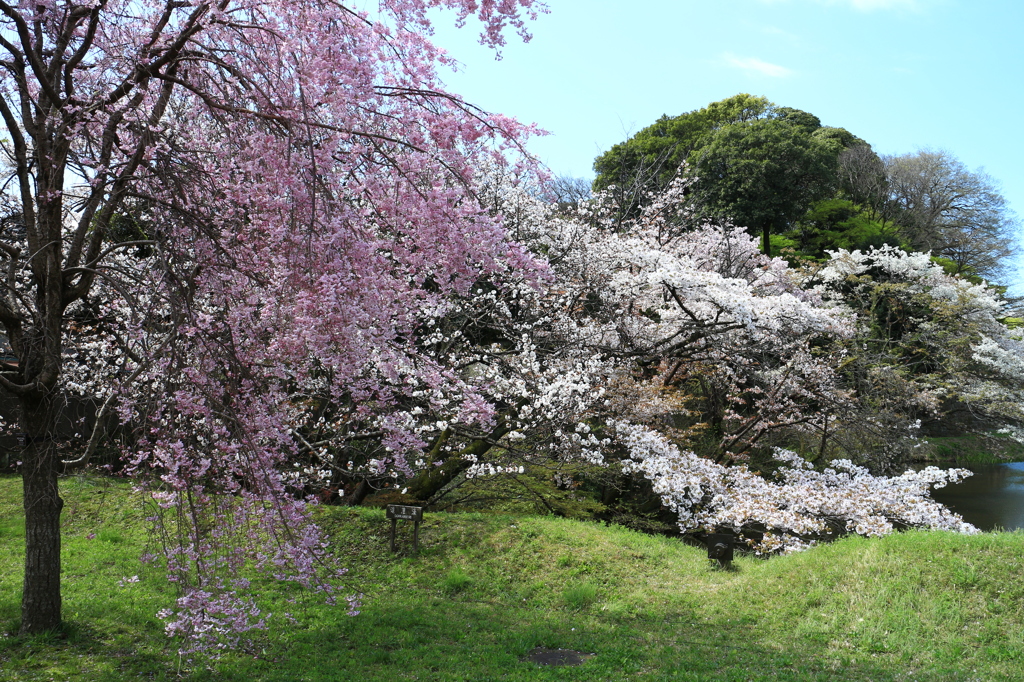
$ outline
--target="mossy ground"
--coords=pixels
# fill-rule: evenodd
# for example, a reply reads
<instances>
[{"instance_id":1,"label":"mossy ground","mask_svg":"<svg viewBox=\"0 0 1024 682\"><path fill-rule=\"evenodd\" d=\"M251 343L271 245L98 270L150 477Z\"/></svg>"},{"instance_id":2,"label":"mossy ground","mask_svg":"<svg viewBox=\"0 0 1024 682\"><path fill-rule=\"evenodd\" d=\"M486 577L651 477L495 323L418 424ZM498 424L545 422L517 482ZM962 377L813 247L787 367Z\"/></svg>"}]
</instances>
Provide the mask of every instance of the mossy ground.
<instances>
[{"instance_id":1,"label":"mossy ground","mask_svg":"<svg viewBox=\"0 0 1024 682\"><path fill-rule=\"evenodd\" d=\"M703 551L672 538L650 536L611 526L546 517L487 514L428 514L421 529L421 552L411 555L411 525L400 524L400 553L388 551L388 524L381 509L322 508L319 512L347 566L352 589L365 595L360 616L299 598L289 586L261 583L260 604L273 614L272 629L216 661L184 664L154 614L173 600L175 592L156 568L145 568L137 561L149 541L142 503L121 483L89 477L65 479L64 604L67 626L59 636L17 638L23 530L20 520L19 479L0 478L0 680L115 680L130 679L271 680L1020 680L1024 669L1024 533L1001 533L970 537L915 531L878 539L850 538L796 555L765 560L741 556L730 571L712 568ZM522 659L536 645L597 654L579 668L541 668ZM118 584L136 574L141 582Z\"/></svg>"},{"instance_id":2,"label":"mossy ground","mask_svg":"<svg viewBox=\"0 0 1024 682\"><path fill-rule=\"evenodd\" d=\"M949 466L969 466L1024 461L1024 445L1006 436L998 435L965 434L960 436L928 437L926 445L922 450L922 461Z\"/></svg>"}]
</instances>

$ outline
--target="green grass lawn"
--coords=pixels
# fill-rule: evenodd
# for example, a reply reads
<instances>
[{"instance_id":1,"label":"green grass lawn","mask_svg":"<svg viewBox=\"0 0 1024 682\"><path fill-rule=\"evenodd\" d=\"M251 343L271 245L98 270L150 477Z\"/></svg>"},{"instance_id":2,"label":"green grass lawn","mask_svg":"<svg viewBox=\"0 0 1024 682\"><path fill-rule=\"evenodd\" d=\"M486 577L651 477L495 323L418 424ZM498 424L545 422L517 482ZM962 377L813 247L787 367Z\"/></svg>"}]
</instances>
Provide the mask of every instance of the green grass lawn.
<instances>
[{"instance_id":1,"label":"green grass lawn","mask_svg":"<svg viewBox=\"0 0 1024 682\"><path fill-rule=\"evenodd\" d=\"M18 478L0 476L0 670L1 680L115 680L138 679L257 680L996 680L1024 680L1024 533L1003 533L968 537L916 531L874 540L852 538L793 556L762 560L742 556L729 572L711 568L703 551L670 538L647 536L620 528L553 518L479 514L426 514L419 556L411 556L411 525L401 525L401 553L388 552L388 524L381 510L326 508L319 511L350 571L351 590L365 594L363 612L355 617L306 599L290 586L261 583L260 600L274 627L218 661L183 666L154 614L175 597L159 570L138 563L149 539L141 505L122 484L99 478L65 479L64 605L67 628L63 635L24 639L11 634L17 628L23 541ZM542 668L521 659L535 646L578 650L596 655L578 668ZM118 584L136 574L141 582Z\"/></svg>"}]
</instances>

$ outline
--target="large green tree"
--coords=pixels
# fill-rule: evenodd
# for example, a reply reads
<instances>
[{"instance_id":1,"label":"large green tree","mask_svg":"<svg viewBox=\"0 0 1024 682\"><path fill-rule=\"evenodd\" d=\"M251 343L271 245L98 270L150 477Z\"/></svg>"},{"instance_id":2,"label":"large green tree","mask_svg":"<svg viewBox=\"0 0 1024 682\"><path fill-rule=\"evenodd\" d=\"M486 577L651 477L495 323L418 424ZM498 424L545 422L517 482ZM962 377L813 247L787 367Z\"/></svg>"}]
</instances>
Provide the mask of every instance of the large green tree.
<instances>
[{"instance_id":1,"label":"large green tree","mask_svg":"<svg viewBox=\"0 0 1024 682\"><path fill-rule=\"evenodd\" d=\"M721 220L729 220L762 235L762 250L770 256L770 234L784 231L816 201L830 195L835 189L838 152L842 149L831 140L817 135L819 128L808 134L808 126L780 117L735 123L720 129L700 151L693 165L698 177L696 203L705 216Z\"/></svg>"},{"instance_id":2,"label":"large green tree","mask_svg":"<svg viewBox=\"0 0 1024 682\"><path fill-rule=\"evenodd\" d=\"M627 140L614 146L595 160L594 166L597 176L594 182L594 190L607 190L614 187L617 203L627 211L635 211L642 203L644 194L663 190L676 174L679 166L709 141L716 131L728 125L761 119L774 114L774 105L765 98L744 94L739 94L700 109L672 117L665 115Z\"/></svg>"},{"instance_id":3,"label":"large green tree","mask_svg":"<svg viewBox=\"0 0 1024 682\"><path fill-rule=\"evenodd\" d=\"M815 200L831 195L838 185L837 159L844 150L865 143L844 129L824 127L815 115L796 109L777 106L765 98L741 94L675 117L665 116L597 158L594 165L597 176L593 187L598 190L613 189L619 204L634 214L648 197L665 188L685 161L699 179L692 197L702 217L741 224L762 235L765 253L770 252L770 233L786 230Z\"/></svg>"}]
</instances>

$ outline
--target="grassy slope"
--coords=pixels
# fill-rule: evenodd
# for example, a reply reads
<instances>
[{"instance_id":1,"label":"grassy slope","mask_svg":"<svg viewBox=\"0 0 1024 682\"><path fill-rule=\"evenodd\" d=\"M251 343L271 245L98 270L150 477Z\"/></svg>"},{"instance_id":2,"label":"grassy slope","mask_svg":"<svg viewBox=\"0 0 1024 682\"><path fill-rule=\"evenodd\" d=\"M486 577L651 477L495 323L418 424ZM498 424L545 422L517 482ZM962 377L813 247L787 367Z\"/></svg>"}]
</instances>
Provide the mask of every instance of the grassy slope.
<instances>
[{"instance_id":1,"label":"grassy slope","mask_svg":"<svg viewBox=\"0 0 1024 682\"><path fill-rule=\"evenodd\" d=\"M1024 533L962 537L938 533L908 533L877 540L853 538L801 554L764 561L741 557L733 571L711 570L702 551L671 539L650 537L621 529L544 517L429 514L422 529L420 556L392 555L387 550L387 524L380 510L324 509L322 514L349 566L352 586L366 595L362 614L352 619L340 608L287 603L297 593L276 585L264 584L261 599L277 624L271 632L209 667L194 665L188 679L209 680L953 680L1021 679L1024 668ZM137 559L147 542L142 509L122 486L98 479L65 480L65 613L69 622L67 636L25 640L0 634L0 680L74 680L173 679L179 664L153 613L170 602L174 594L156 569L142 569ZM0 476L0 631L9 632L17 623L23 528L18 519L19 480ZM534 645L576 649L597 654L581 668L545 669L520 660ZM139 574L142 582L118 586L120 578ZM297 622L289 623L282 614L290 610ZM412 537L403 527L406 550Z\"/></svg>"}]
</instances>

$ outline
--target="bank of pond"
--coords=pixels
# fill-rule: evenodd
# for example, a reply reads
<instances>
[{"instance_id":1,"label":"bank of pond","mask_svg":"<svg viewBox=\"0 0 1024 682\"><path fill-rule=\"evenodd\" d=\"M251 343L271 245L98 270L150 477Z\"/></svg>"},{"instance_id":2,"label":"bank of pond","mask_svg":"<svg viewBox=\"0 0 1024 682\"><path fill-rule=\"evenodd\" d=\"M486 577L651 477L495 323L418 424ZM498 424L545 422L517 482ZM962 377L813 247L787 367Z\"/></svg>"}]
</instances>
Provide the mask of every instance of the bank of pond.
<instances>
[{"instance_id":1,"label":"bank of pond","mask_svg":"<svg viewBox=\"0 0 1024 682\"><path fill-rule=\"evenodd\" d=\"M972 476L957 484L936 490L933 495L934 499L961 515L966 521L985 531L1000 530L1014 530L1024 528L1024 461L998 464L974 464L964 467L974 472Z\"/></svg>"}]
</instances>

